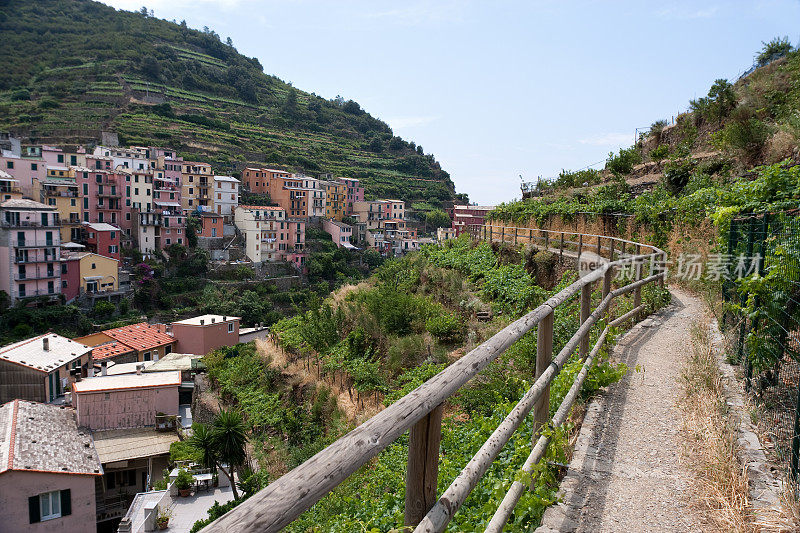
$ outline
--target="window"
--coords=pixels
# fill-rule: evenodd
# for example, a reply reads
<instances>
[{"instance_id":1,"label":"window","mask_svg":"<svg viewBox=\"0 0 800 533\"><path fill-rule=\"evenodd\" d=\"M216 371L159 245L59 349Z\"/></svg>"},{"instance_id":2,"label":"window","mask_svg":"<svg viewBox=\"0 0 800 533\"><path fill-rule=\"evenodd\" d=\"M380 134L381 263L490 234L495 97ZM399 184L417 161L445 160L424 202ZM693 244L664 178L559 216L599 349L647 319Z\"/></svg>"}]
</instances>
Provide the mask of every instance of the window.
<instances>
[{"instance_id":1,"label":"window","mask_svg":"<svg viewBox=\"0 0 800 533\"><path fill-rule=\"evenodd\" d=\"M37 171L38 169L38 164L36 163L31 163L31 170L33 171Z\"/></svg>"},{"instance_id":2,"label":"window","mask_svg":"<svg viewBox=\"0 0 800 533\"><path fill-rule=\"evenodd\" d=\"M67 280L63 280L62 283L62 288L67 288L68 286L68 282Z\"/></svg>"},{"instance_id":3,"label":"window","mask_svg":"<svg viewBox=\"0 0 800 533\"><path fill-rule=\"evenodd\" d=\"M76 199L72 198L71 200L70 198L70 205L73 207L77 206L76 205Z\"/></svg>"},{"instance_id":4,"label":"window","mask_svg":"<svg viewBox=\"0 0 800 533\"><path fill-rule=\"evenodd\" d=\"M152 357L151 356L151 352L148 351L143 353L143 361L150 361Z\"/></svg>"},{"instance_id":5,"label":"window","mask_svg":"<svg viewBox=\"0 0 800 533\"><path fill-rule=\"evenodd\" d=\"M96 263L92 263L91 265L91 269L96 269Z\"/></svg>"},{"instance_id":6,"label":"window","mask_svg":"<svg viewBox=\"0 0 800 533\"><path fill-rule=\"evenodd\" d=\"M229 323L228 324L228 333L233 333L234 331L234 324L235 323L231 322Z\"/></svg>"},{"instance_id":7,"label":"window","mask_svg":"<svg viewBox=\"0 0 800 533\"><path fill-rule=\"evenodd\" d=\"M64 156L65 155L61 154L57 156L57 160L59 163L63 163L64 161Z\"/></svg>"},{"instance_id":8,"label":"window","mask_svg":"<svg viewBox=\"0 0 800 533\"><path fill-rule=\"evenodd\" d=\"M112 245L108 247L108 249L109 253L114 254L116 254L118 251L118 246L114 245Z\"/></svg>"},{"instance_id":9,"label":"window","mask_svg":"<svg viewBox=\"0 0 800 533\"><path fill-rule=\"evenodd\" d=\"M14 167L14 163L11 161L7 161L7 168L9 169L13 169Z\"/></svg>"},{"instance_id":10,"label":"window","mask_svg":"<svg viewBox=\"0 0 800 533\"><path fill-rule=\"evenodd\" d=\"M61 491L54 491L40 494L29 498L29 515L30 523L35 523L70 515L71 513L71 492L69 488Z\"/></svg>"}]
</instances>

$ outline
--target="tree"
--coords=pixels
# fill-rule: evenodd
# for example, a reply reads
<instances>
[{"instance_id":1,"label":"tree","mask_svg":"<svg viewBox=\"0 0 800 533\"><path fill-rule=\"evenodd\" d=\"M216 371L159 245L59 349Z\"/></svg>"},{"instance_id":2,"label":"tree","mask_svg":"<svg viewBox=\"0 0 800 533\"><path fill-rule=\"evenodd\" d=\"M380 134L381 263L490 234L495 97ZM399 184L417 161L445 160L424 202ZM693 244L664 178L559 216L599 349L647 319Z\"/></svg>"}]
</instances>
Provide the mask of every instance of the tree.
<instances>
[{"instance_id":1,"label":"tree","mask_svg":"<svg viewBox=\"0 0 800 533\"><path fill-rule=\"evenodd\" d=\"M710 119L715 119L720 122L729 115L732 110L736 107L737 100L733 87L726 79L717 79L708 92L708 111Z\"/></svg>"},{"instance_id":2,"label":"tree","mask_svg":"<svg viewBox=\"0 0 800 533\"><path fill-rule=\"evenodd\" d=\"M227 37L226 42L227 46L233 47L233 42L231 36Z\"/></svg>"},{"instance_id":3,"label":"tree","mask_svg":"<svg viewBox=\"0 0 800 533\"><path fill-rule=\"evenodd\" d=\"M297 95L296 90L292 87L290 87L285 100L282 111L286 115L291 116L295 116L297 109Z\"/></svg>"},{"instance_id":4,"label":"tree","mask_svg":"<svg viewBox=\"0 0 800 533\"><path fill-rule=\"evenodd\" d=\"M240 413L232 410L222 410L216 417L213 423L212 435L216 452L219 459L228 463L228 472L220 464L220 467L229 479L233 488L234 498L238 500L238 493L235 486L234 475L236 467L243 465L246 457L245 448L247 440L245 424Z\"/></svg>"},{"instance_id":5,"label":"tree","mask_svg":"<svg viewBox=\"0 0 800 533\"><path fill-rule=\"evenodd\" d=\"M762 41L763 47L761 52L755 56L756 63L759 67L763 66L790 53L793 49L788 37L777 37L767 43Z\"/></svg>"},{"instance_id":6,"label":"tree","mask_svg":"<svg viewBox=\"0 0 800 533\"><path fill-rule=\"evenodd\" d=\"M206 424L197 423L192 426L193 433L188 441L190 445L198 451L200 455L200 462L205 467L214 470L217 466L217 451L215 447L215 440L211 429Z\"/></svg>"},{"instance_id":7,"label":"tree","mask_svg":"<svg viewBox=\"0 0 800 533\"><path fill-rule=\"evenodd\" d=\"M432 210L426 213L425 220L426 224L430 230L434 230L441 227L449 227L451 224L451 220L449 216L442 210L436 209L437 210Z\"/></svg>"}]
</instances>

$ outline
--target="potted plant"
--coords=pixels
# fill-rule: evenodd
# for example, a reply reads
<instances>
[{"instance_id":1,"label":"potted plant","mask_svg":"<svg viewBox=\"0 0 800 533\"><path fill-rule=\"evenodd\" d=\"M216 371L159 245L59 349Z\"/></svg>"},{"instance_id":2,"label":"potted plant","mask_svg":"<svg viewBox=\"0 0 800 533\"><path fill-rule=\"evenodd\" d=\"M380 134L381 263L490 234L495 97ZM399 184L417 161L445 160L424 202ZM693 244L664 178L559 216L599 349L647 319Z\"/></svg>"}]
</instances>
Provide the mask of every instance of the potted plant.
<instances>
[{"instance_id":1,"label":"potted plant","mask_svg":"<svg viewBox=\"0 0 800 533\"><path fill-rule=\"evenodd\" d=\"M190 490L193 480L192 475L184 469L180 469L175 480L176 489L177 488L181 497L188 497L190 494Z\"/></svg>"},{"instance_id":2,"label":"potted plant","mask_svg":"<svg viewBox=\"0 0 800 533\"><path fill-rule=\"evenodd\" d=\"M169 521L172 515L172 513L170 509L159 506L156 521L156 525L159 530L164 530L168 528Z\"/></svg>"}]
</instances>

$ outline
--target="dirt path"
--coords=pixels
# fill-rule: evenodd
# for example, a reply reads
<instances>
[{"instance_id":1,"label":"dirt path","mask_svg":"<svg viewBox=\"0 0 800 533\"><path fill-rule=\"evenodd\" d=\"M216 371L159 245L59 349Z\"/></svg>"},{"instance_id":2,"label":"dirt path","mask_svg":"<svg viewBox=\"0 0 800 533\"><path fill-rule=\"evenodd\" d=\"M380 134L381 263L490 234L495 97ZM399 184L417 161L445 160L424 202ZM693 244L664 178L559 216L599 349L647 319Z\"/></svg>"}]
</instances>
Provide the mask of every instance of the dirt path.
<instances>
[{"instance_id":1,"label":"dirt path","mask_svg":"<svg viewBox=\"0 0 800 533\"><path fill-rule=\"evenodd\" d=\"M672 304L636 326L615 346L613 358L628 365L629 373L590 404L567 475L561 485L563 502L548 508L537 533L560 532L671 532L700 531L699 525L692 522L688 503L691 475L682 463L680 412L676 404L681 390L677 381L691 342L690 327L704 312L701 301L680 290L672 289Z\"/></svg>"}]
</instances>

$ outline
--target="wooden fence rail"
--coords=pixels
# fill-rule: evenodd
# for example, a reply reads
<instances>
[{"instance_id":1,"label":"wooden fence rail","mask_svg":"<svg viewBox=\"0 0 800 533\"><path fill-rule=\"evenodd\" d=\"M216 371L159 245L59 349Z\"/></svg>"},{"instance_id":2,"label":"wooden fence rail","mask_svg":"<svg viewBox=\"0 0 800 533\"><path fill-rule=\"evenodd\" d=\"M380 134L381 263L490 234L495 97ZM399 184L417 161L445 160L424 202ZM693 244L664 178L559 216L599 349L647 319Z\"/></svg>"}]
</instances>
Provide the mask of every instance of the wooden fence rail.
<instances>
[{"instance_id":1,"label":"wooden fence rail","mask_svg":"<svg viewBox=\"0 0 800 533\"><path fill-rule=\"evenodd\" d=\"M265 488L203 529L203 533L232 532L273 532L285 527L402 435L410 430L406 483L405 522L417 532L442 532L516 430L533 409L537 428L547 423L550 385L576 350L584 364L567 395L550 423L555 427L563 423L606 337L609 328L640 317L645 307L641 303L641 287L656 282L663 285L665 252L653 246L606 236L526 228L485 225L469 228L474 238L516 244L536 244L557 252L560 258L573 253L577 258L594 253L595 268L530 312L518 319L414 390ZM436 499L442 406L452 395L534 327L537 327L537 358L535 382L443 494ZM580 295L580 327L553 359L552 354L554 309ZM500 532L526 486L515 481L486 530ZM613 299L633 292L633 310L611 321L608 312ZM522 469L527 472L542 458L549 441L541 435ZM611 289L615 270L630 267L634 281L615 290ZM601 319L607 324L592 349L588 350L590 331ZM602 281L602 300L591 311L591 287ZM650 274L642 278L645 268ZM604 250L608 257L600 257Z\"/></svg>"}]
</instances>

